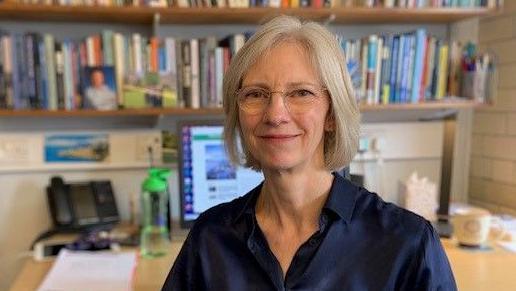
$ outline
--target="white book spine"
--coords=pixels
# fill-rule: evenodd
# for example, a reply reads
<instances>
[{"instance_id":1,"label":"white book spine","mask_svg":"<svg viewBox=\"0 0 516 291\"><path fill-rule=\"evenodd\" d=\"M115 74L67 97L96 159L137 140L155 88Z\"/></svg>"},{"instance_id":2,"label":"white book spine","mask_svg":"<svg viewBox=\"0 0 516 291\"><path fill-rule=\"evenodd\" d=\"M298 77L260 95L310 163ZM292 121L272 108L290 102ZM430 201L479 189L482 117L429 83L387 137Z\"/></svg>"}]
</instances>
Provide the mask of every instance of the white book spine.
<instances>
[{"instance_id":1,"label":"white book spine","mask_svg":"<svg viewBox=\"0 0 516 291\"><path fill-rule=\"evenodd\" d=\"M117 94L117 100L119 105L124 105L123 96L123 87L125 66L124 59L125 61L124 39L123 35L119 33L115 33L113 39L113 44L115 72L115 78Z\"/></svg>"},{"instance_id":2,"label":"white book spine","mask_svg":"<svg viewBox=\"0 0 516 291\"><path fill-rule=\"evenodd\" d=\"M218 107L222 106L223 94L223 85L224 63L224 57L223 48L219 47L218 46L215 50L215 63L216 93L216 106Z\"/></svg>"},{"instance_id":3,"label":"white book spine","mask_svg":"<svg viewBox=\"0 0 516 291\"><path fill-rule=\"evenodd\" d=\"M269 7L278 8L282 7L281 6L281 0L270 0L269 3Z\"/></svg>"},{"instance_id":4,"label":"white book spine","mask_svg":"<svg viewBox=\"0 0 516 291\"><path fill-rule=\"evenodd\" d=\"M200 97L199 60L199 48L198 39L190 39L191 73L191 104L192 108L200 108Z\"/></svg>"},{"instance_id":5,"label":"white book spine","mask_svg":"<svg viewBox=\"0 0 516 291\"><path fill-rule=\"evenodd\" d=\"M139 77L143 76L143 71L142 54L141 35L137 33L133 34L132 38L133 44L133 51L134 53L133 58L135 66L135 74Z\"/></svg>"},{"instance_id":6,"label":"white book spine","mask_svg":"<svg viewBox=\"0 0 516 291\"><path fill-rule=\"evenodd\" d=\"M86 44L87 62L88 66L96 66L95 53L94 42L92 37L88 37L86 40Z\"/></svg>"}]
</instances>

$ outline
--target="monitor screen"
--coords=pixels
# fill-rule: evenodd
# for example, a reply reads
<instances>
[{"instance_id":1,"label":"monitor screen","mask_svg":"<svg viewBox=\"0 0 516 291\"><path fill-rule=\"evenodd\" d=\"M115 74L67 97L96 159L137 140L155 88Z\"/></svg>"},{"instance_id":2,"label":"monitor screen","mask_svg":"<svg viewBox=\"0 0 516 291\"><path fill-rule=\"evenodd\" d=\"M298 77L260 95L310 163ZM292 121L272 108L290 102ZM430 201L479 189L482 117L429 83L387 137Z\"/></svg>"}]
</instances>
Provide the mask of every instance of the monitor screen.
<instances>
[{"instance_id":1,"label":"monitor screen","mask_svg":"<svg viewBox=\"0 0 516 291\"><path fill-rule=\"evenodd\" d=\"M222 121L184 122L178 125L179 133L179 159L181 211L181 227L186 228L191 227L196 218L204 211L221 203L230 201L245 194L259 184L263 179L262 173L246 168L233 166L230 161L225 150L223 140L223 130Z\"/></svg>"}]
</instances>

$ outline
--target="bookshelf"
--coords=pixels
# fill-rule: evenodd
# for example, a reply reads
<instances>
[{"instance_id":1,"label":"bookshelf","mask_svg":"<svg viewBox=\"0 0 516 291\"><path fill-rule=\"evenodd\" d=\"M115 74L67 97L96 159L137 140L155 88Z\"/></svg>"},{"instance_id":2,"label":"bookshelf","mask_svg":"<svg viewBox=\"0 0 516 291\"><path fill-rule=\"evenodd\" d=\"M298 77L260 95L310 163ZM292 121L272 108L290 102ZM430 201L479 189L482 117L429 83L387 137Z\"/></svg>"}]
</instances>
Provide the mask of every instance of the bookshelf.
<instances>
[{"instance_id":1,"label":"bookshelf","mask_svg":"<svg viewBox=\"0 0 516 291\"><path fill-rule=\"evenodd\" d=\"M203 108L199 109L185 108L146 108L144 109L132 109L110 110L105 111L97 110L57 110L53 111L47 110L0 110L0 117L20 118L25 117L45 117L49 118L54 117L102 117L133 116L147 116L151 117L168 116L172 117L177 116L200 116L223 115L223 108ZM360 111L364 113L383 111L389 112L418 110L419 111L429 111L451 109L457 110L462 109L486 107L489 105L472 101L451 101L449 102L430 102L414 104L399 104L377 105L360 105Z\"/></svg>"},{"instance_id":2,"label":"bookshelf","mask_svg":"<svg viewBox=\"0 0 516 291\"><path fill-rule=\"evenodd\" d=\"M474 17L490 15L499 13L499 9L479 8L420 8L416 9L398 8L370 8L360 7L314 8L182 8L123 7L68 6L53 6L32 4L28 5L7 2L0 4L0 20L71 22L95 23L99 22L133 24L153 24L155 15L159 15L161 24L259 24L275 15L282 14L295 15L308 20L323 21L331 19L332 23L341 24L398 24L409 23L413 24L422 23L450 23Z\"/></svg>"}]
</instances>

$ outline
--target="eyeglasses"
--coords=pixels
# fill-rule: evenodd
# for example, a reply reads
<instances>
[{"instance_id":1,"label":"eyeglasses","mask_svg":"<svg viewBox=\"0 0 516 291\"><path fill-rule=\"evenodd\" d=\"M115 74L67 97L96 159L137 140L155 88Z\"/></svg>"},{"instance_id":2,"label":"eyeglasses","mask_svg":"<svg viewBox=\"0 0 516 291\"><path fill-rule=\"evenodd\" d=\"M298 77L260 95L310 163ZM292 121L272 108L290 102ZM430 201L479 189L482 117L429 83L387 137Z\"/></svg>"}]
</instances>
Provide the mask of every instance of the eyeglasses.
<instances>
[{"instance_id":1,"label":"eyeglasses","mask_svg":"<svg viewBox=\"0 0 516 291\"><path fill-rule=\"evenodd\" d=\"M293 88L285 91L272 91L259 87L249 86L251 87L243 87L237 91L237 101L240 109L248 114L259 114L263 113L271 101L273 93L277 93L281 94L284 103L290 113L302 113L307 111L315 101L324 97L325 88L319 88L310 86L306 86Z\"/></svg>"}]
</instances>

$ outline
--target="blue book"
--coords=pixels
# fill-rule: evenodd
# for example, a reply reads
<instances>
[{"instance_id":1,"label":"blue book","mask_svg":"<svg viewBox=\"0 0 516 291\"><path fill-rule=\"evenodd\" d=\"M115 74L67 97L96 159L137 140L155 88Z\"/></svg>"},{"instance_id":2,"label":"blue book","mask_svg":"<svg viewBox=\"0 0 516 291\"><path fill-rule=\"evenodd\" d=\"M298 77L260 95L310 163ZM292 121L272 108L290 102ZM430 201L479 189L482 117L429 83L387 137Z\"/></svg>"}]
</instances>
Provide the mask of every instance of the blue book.
<instances>
[{"instance_id":1,"label":"blue book","mask_svg":"<svg viewBox=\"0 0 516 291\"><path fill-rule=\"evenodd\" d=\"M159 69L158 67L159 72L164 72L168 69L166 67L167 59L166 61L167 55L166 57L165 47L162 45L160 45L158 49L158 59L159 65L158 63Z\"/></svg>"},{"instance_id":2,"label":"blue book","mask_svg":"<svg viewBox=\"0 0 516 291\"><path fill-rule=\"evenodd\" d=\"M407 82L405 86L406 88L406 93L404 97L403 103L409 103L412 101L410 100L412 87L414 77L415 61L416 40L415 33L411 33L410 36L410 42L409 61L408 68L407 72L408 72Z\"/></svg>"},{"instance_id":3,"label":"blue book","mask_svg":"<svg viewBox=\"0 0 516 291\"><path fill-rule=\"evenodd\" d=\"M398 53L400 40L400 36L394 36L393 38L391 50L391 64L390 81L389 79L390 87L390 94L389 103L395 103L396 80L397 75L398 61Z\"/></svg>"},{"instance_id":4,"label":"blue book","mask_svg":"<svg viewBox=\"0 0 516 291\"><path fill-rule=\"evenodd\" d=\"M407 89L409 77L410 71L409 73L410 61L410 54L412 38L409 34L404 37L405 41L403 48L402 67L402 69L400 87L400 93L399 102L401 103L405 103L406 101L407 93Z\"/></svg>"},{"instance_id":5,"label":"blue book","mask_svg":"<svg viewBox=\"0 0 516 291\"><path fill-rule=\"evenodd\" d=\"M11 40L12 38L12 69L13 91L13 105L14 109L25 109L28 107L26 103L25 97L22 92L22 79L23 73L21 61L23 59L23 55L22 36L18 34L13 34Z\"/></svg>"},{"instance_id":6,"label":"blue book","mask_svg":"<svg viewBox=\"0 0 516 291\"><path fill-rule=\"evenodd\" d=\"M41 104L40 104L42 109L46 109L47 110L49 109L48 98L48 86L47 69L47 65L45 49L45 43L40 39L39 44L38 42L38 47L40 59L40 73L39 88L38 93L40 100Z\"/></svg>"},{"instance_id":7,"label":"blue book","mask_svg":"<svg viewBox=\"0 0 516 291\"><path fill-rule=\"evenodd\" d=\"M416 103L419 101L421 88L422 78L423 72L426 43L426 29L418 29L416 32L416 43L414 63L414 73L412 82L411 95L410 99L412 103Z\"/></svg>"},{"instance_id":8,"label":"blue book","mask_svg":"<svg viewBox=\"0 0 516 291\"><path fill-rule=\"evenodd\" d=\"M395 103L400 103L402 78L403 72L403 67L405 52L405 44L407 39L405 35L401 34L399 43L398 52L397 73L396 78L395 93L395 97L394 99Z\"/></svg>"}]
</instances>

